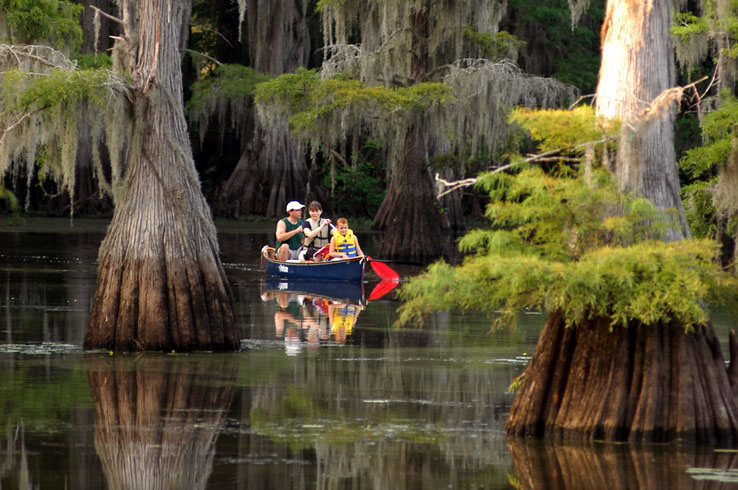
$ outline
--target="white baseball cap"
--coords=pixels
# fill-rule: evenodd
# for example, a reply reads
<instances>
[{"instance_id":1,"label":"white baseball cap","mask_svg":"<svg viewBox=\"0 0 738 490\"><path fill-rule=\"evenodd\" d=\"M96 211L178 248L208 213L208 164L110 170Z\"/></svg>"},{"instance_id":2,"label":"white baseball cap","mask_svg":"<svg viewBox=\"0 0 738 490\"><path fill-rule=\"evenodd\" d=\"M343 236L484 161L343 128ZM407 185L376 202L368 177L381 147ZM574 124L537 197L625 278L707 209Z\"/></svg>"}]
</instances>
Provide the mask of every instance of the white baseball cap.
<instances>
[{"instance_id":1,"label":"white baseball cap","mask_svg":"<svg viewBox=\"0 0 738 490\"><path fill-rule=\"evenodd\" d=\"M291 201L287 204L286 209L288 213L289 211L302 209L305 206L298 201Z\"/></svg>"}]
</instances>

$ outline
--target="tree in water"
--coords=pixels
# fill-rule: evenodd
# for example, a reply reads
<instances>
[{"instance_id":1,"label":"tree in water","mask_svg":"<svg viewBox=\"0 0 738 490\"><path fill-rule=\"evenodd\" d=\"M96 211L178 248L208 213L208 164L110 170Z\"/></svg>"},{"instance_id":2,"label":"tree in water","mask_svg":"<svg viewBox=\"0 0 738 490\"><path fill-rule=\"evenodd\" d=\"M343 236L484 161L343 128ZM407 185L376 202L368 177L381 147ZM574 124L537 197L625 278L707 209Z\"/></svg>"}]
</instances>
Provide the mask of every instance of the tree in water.
<instances>
[{"instance_id":1,"label":"tree in water","mask_svg":"<svg viewBox=\"0 0 738 490\"><path fill-rule=\"evenodd\" d=\"M323 17L325 57L319 75L320 81L308 81L305 74L285 75L258 88L256 99L262 126L271 127L289 117L293 130L309 143L313 155L335 149L357 155L361 142L370 135L382 141L389 176L386 196L374 219L373 228L387 231L378 253L384 256L429 259L443 255L442 231L449 228L460 229L464 227L458 195L445 198L439 204L450 212L442 215L438 210L432 158L452 154L458 163L463 155L483 152L498 154L508 142L504 114L507 106L519 103L553 108L576 98L575 89L557 82L523 75L504 55L514 51L514 42L491 60L480 58L479 39L510 40L497 32L497 25L505 10L504 3L486 0L471 0L460 2L432 2L425 0L405 2L323 0L317 3ZM459 163L440 170L445 177L463 175L464 166ZM350 44L355 37L361 44Z\"/></svg>"},{"instance_id":2,"label":"tree in water","mask_svg":"<svg viewBox=\"0 0 738 490\"><path fill-rule=\"evenodd\" d=\"M520 163L516 174L490 173L478 178L493 200L486 211L493 228L472 231L459 243L463 251L471 253L458 269L440 263L402 287L402 321L415 322L431 311L456 307L482 310L499 316L494 325L511 325L520 311L531 308L549 313L531 361L516 383L520 387L506 424L510 435L551 436L569 439L600 439L646 441L686 441L729 444L735 439L735 362L727 371L716 339L703 304L736 302L737 279L718 268L714 261L717 249L713 241L690 239L666 242L660 239L675 222L647 199L621 195L610 173L597 164L613 147L617 128L600 135L593 110L583 107L573 112L542 113L516 112L516 119L530 130L547 162L545 169Z\"/></svg>"},{"instance_id":3,"label":"tree in water","mask_svg":"<svg viewBox=\"0 0 738 490\"><path fill-rule=\"evenodd\" d=\"M123 180L115 191L115 213L100 251L97 286L84 347L121 350L190 349L237 350L240 342L233 312L230 290L219 258L216 232L208 207L202 194L192 158L182 104L182 84L179 53L182 31L189 17L189 2L132 2L121 0L120 6L123 35L116 41L115 48L120 70L130 77L122 113L125 126L119 127L129 137Z\"/></svg>"},{"instance_id":4,"label":"tree in water","mask_svg":"<svg viewBox=\"0 0 738 490\"><path fill-rule=\"evenodd\" d=\"M12 165L41 165L40 171L56 179L62 188L73 191L81 103L94 107L88 113L93 142L106 138L113 172L110 185L101 173L97 176L114 196L115 212L99 254L98 278L84 347L117 350L238 350L240 341L233 313L229 287L219 258L216 231L204 199L193 162L183 110L180 53L182 30L189 16L189 2L154 1L138 2L120 1L121 18L104 14L122 27L115 44L113 69L80 69L60 52L45 46L3 46L0 59L4 67L0 103L3 109L0 161L4 172ZM94 160L99 167L100 157L92 144Z\"/></svg>"},{"instance_id":5,"label":"tree in water","mask_svg":"<svg viewBox=\"0 0 738 490\"><path fill-rule=\"evenodd\" d=\"M570 439L601 439L643 441L674 441L732 444L738 439L738 345L731 334L731 365L727 368L703 306L707 301L736 302L736 278L718 269L714 262L717 250L714 242L690 240L678 204L679 190L671 140L674 102L680 100L683 90L669 86L673 81L669 32L671 5L666 1L633 2L609 0L603 32L603 61L598 89L597 119L584 128L617 127L602 116L613 116L623 120L614 160L611 148L579 140L584 156L574 181L569 170L558 167L553 175L525 169L515 178L490 175L481 179L495 201L487 211L496 231L471 234L461 245L477 252L458 271L439 265L406 291L405 322L430 309L429 298L448 290L455 278L456 299L445 297L443 303L504 309L510 318L525 305L550 311L532 359L518 381L519 389L506 425L510 435L555 436ZM552 135L550 119L524 115L519 119L534 130L537 139L554 141L542 147L543 151L564 147L561 136ZM617 181L611 185L592 164L596 155ZM615 198L614 187L630 194ZM578 121L575 114L563 116L565 120ZM643 97L649 97L650 105L642 108ZM469 300L471 293L482 299ZM488 295L478 292L483 285Z\"/></svg>"}]
</instances>

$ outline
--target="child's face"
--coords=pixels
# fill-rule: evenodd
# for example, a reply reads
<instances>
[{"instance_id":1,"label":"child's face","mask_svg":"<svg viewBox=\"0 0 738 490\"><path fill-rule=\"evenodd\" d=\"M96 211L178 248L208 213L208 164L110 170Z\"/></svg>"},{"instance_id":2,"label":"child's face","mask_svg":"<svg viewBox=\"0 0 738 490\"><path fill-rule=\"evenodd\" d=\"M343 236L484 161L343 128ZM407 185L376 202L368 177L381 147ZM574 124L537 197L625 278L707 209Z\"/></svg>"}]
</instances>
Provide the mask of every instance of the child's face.
<instances>
[{"instance_id":1,"label":"child's face","mask_svg":"<svg viewBox=\"0 0 738 490\"><path fill-rule=\"evenodd\" d=\"M337 227L339 232L343 235L344 235L347 233L348 229L348 224L346 223L339 223Z\"/></svg>"},{"instance_id":2,"label":"child's face","mask_svg":"<svg viewBox=\"0 0 738 490\"><path fill-rule=\"evenodd\" d=\"M311 208L310 207L309 212L310 217L314 220L318 220L322 213L322 209Z\"/></svg>"}]
</instances>

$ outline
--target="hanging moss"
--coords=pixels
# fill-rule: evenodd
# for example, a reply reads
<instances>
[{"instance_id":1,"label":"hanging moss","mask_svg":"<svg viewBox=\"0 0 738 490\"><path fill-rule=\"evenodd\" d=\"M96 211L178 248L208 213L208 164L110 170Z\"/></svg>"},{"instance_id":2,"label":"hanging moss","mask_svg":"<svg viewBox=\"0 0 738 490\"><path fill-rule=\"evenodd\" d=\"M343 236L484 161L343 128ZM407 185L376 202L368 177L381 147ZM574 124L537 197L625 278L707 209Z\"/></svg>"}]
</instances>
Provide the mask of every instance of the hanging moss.
<instances>
[{"instance_id":1,"label":"hanging moss","mask_svg":"<svg viewBox=\"0 0 738 490\"><path fill-rule=\"evenodd\" d=\"M257 84L268 80L274 77L259 72L250 67L234 64L221 64L212 72L193 86L193 93L186 106L189 119L199 130L201 140L205 138L208 126L214 117L220 126L225 126L229 124L236 130L241 130L251 117L251 106L250 102Z\"/></svg>"},{"instance_id":2,"label":"hanging moss","mask_svg":"<svg viewBox=\"0 0 738 490\"><path fill-rule=\"evenodd\" d=\"M41 46L3 46L0 50L0 64L5 68L0 83L0 173L11 171L26 173L29 185L36 172L41 179L50 178L60 184L60 188L69 192L72 202L74 198L75 168L78 141L77 122L81 115L82 105L90 105L98 109L89 112L93 134L99 137L107 104L110 99L109 89L118 85L116 78L106 69L78 69L73 62L52 48ZM102 176L102 171L99 152L95 150L93 157L98 176ZM103 177L101 186L105 189L106 185ZM27 199L26 208L31 203Z\"/></svg>"}]
</instances>

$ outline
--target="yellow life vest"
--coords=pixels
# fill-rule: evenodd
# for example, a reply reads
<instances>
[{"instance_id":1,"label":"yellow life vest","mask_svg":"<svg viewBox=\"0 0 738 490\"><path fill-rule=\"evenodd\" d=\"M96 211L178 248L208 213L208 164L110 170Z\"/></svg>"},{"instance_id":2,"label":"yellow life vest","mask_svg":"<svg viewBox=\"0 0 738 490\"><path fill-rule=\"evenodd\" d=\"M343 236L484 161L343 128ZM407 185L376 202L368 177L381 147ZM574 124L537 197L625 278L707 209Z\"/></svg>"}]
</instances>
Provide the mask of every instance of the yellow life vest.
<instances>
[{"instance_id":1,"label":"yellow life vest","mask_svg":"<svg viewBox=\"0 0 738 490\"><path fill-rule=\"evenodd\" d=\"M354 257L358 256L356 249L356 244L354 234L352 230L348 229L345 236L336 230L333 231L334 241L334 247L337 252L342 252L346 253L350 257Z\"/></svg>"}]
</instances>

